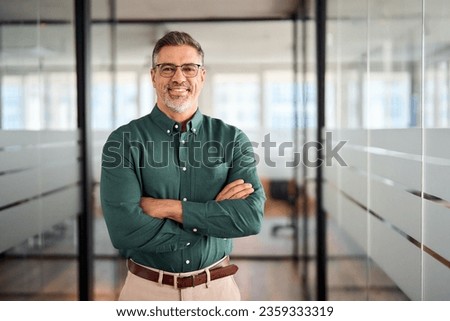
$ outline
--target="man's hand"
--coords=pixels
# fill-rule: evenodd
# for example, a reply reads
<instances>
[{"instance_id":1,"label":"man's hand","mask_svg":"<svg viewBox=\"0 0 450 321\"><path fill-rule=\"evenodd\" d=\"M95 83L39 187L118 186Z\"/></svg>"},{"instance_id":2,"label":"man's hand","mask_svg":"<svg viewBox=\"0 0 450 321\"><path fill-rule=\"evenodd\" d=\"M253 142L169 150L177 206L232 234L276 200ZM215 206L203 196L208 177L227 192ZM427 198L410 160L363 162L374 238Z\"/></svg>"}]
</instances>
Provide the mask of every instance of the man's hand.
<instances>
[{"instance_id":1,"label":"man's hand","mask_svg":"<svg viewBox=\"0 0 450 321\"><path fill-rule=\"evenodd\" d=\"M216 201L220 201L230 199L243 199L247 198L250 194L254 192L254 190L251 183L245 183L243 179L239 179L230 183L223 188L221 192L217 195L215 199Z\"/></svg>"}]
</instances>

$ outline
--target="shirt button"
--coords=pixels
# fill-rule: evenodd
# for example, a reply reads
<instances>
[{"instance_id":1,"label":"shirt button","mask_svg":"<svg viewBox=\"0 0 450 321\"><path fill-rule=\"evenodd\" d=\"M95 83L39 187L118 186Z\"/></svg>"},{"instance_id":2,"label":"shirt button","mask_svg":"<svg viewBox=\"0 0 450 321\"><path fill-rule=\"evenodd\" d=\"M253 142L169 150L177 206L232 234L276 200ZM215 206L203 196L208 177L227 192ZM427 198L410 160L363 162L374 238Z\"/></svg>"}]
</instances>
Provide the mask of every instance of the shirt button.
<instances>
[{"instance_id":1,"label":"shirt button","mask_svg":"<svg viewBox=\"0 0 450 321\"><path fill-rule=\"evenodd\" d=\"M193 228L192 230L193 232L197 232L198 231L197 228Z\"/></svg>"},{"instance_id":2,"label":"shirt button","mask_svg":"<svg viewBox=\"0 0 450 321\"><path fill-rule=\"evenodd\" d=\"M181 143L184 144L185 144L185 140L182 140Z\"/></svg>"},{"instance_id":3,"label":"shirt button","mask_svg":"<svg viewBox=\"0 0 450 321\"><path fill-rule=\"evenodd\" d=\"M185 167L183 167L182 170L185 171L188 169Z\"/></svg>"},{"instance_id":4,"label":"shirt button","mask_svg":"<svg viewBox=\"0 0 450 321\"><path fill-rule=\"evenodd\" d=\"M196 128L193 128L192 131L195 132L196 132Z\"/></svg>"},{"instance_id":5,"label":"shirt button","mask_svg":"<svg viewBox=\"0 0 450 321\"><path fill-rule=\"evenodd\" d=\"M190 264L190 260L186 260L186 264Z\"/></svg>"},{"instance_id":6,"label":"shirt button","mask_svg":"<svg viewBox=\"0 0 450 321\"><path fill-rule=\"evenodd\" d=\"M169 135L171 131L169 130L167 130L167 132Z\"/></svg>"},{"instance_id":7,"label":"shirt button","mask_svg":"<svg viewBox=\"0 0 450 321\"><path fill-rule=\"evenodd\" d=\"M186 245L186 246L190 246L190 245L189 241Z\"/></svg>"},{"instance_id":8,"label":"shirt button","mask_svg":"<svg viewBox=\"0 0 450 321\"><path fill-rule=\"evenodd\" d=\"M179 125L178 127L178 123L177 125L176 123L174 127L177 129L178 129Z\"/></svg>"},{"instance_id":9,"label":"shirt button","mask_svg":"<svg viewBox=\"0 0 450 321\"><path fill-rule=\"evenodd\" d=\"M186 201L187 201L187 198L184 198L181 200Z\"/></svg>"}]
</instances>

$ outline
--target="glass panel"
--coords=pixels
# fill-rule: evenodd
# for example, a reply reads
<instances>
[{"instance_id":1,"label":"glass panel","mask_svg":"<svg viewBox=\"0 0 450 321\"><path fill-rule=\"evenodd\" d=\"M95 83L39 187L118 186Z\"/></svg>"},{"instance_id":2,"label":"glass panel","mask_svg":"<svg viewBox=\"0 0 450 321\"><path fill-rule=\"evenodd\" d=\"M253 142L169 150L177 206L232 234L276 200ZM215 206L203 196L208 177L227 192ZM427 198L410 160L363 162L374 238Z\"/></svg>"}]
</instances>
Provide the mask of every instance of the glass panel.
<instances>
[{"instance_id":1,"label":"glass panel","mask_svg":"<svg viewBox=\"0 0 450 321\"><path fill-rule=\"evenodd\" d=\"M450 95L450 39L445 35L450 25L450 2L443 0L425 0L425 23L426 29L424 55L424 76L423 80L424 88L424 162L424 184L423 243L424 247L423 280L423 300L450 300L450 255L448 226L450 226L450 194L447 186L450 175L450 154L446 144L450 136L449 121Z\"/></svg>"},{"instance_id":2,"label":"glass panel","mask_svg":"<svg viewBox=\"0 0 450 321\"><path fill-rule=\"evenodd\" d=\"M339 153L345 164L334 163L324 168L326 179L324 184L325 206L329 218L327 222L328 234L327 240L328 256L328 300L366 300L368 295L367 271L368 267L367 248L367 216L368 192L367 183L368 177L367 164L367 133L364 128L364 112L366 104L363 98L365 91L364 83L367 76L367 3L341 0L332 3L328 10L328 34L330 47L327 47L327 79L326 132L331 134L331 145L344 144Z\"/></svg>"},{"instance_id":3,"label":"glass panel","mask_svg":"<svg viewBox=\"0 0 450 321\"><path fill-rule=\"evenodd\" d=\"M58 5L50 11L43 0L18 0L14 1L0 1L0 158L0 189L17 191L14 196L15 202L2 198L3 204L0 209L0 234L2 238L2 252L0 256L0 300L74 300L78 299L77 242L77 215L80 211L79 186L78 139L76 113L74 33L72 0L58 1Z\"/></svg>"},{"instance_id":4,"label":"glass panel","mask_svg":"<svg viewBox=\"0 0 450 321\"><path fill-rule=\"evenodd\" d=\"M409 298L416 300L421 298L420 272L421 268L420 249L415 242L421 242L421 201L414 190L419 187L410 181L420 182L422 173L419 158L415 158L415 153L420 153L422 146L420 133L407 127L421 127L420 99L421 94L422 38L422 0L411 1L401 0L383 3L382 7L378 1L371 0L369 4L369 66L367 96L368 102L366 118L366 126L372 129L385 129L369 131L369 158L370 174L369 179L370 189L369 198L371 211L369 217L371 263L369 273L369 299L376 300L379 295L394 295L393 299L400 289ZM399 251L403 253L402 263L393 259ZM379 267L389 278L378 279ZM409 215L408 222L403 221L405 211Z\"/></svg>"},{"instance_id":5,"label":"glass panel","mask_svg":"<svg viewBox=\"0 0 450 321\"><path fill-rule=\"evenodd\" d=\"M420 153L422 145L420 131L408 127L421 127L420 99L421 91L421 71L422 1L400 1L382 2L376 1L358 2L342 0L333 3L329 8L328 71L328 98L333 101L327 105L327 129L332 129L334 143L345 143L340 151L346 165L326 168L326 202L329 215L329 265L330 299L381 300L402 300L420 297L420 249L411 240L421 241L421 205L420 192L421 172ZM404 265L397 262L394 257L400 250L404 255ZM343 270L351 272L348 278L339 278ZM407 282L405 276L418 282Z\"/></svg>"}]
</instances>

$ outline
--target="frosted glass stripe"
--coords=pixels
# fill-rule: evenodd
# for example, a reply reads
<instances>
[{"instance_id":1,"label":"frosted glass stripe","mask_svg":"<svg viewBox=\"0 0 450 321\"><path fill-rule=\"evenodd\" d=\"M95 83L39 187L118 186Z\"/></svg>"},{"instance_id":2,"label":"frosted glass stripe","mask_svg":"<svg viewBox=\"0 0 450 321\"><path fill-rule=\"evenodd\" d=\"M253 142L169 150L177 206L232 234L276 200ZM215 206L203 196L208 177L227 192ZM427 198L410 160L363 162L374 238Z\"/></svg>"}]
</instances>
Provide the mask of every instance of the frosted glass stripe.
<instances>
[{"instance_id":1,"label":"frosted glass stripe","mask_svg":"<svg viewBox=\"0 0 450 321\"><path fill-rule=\"evenodd\" d=\"M424 200L424 235L423 244L450 262L450 234L449 230L450 226L450 209L441 204L437 204L428 200Z\"/></svg>"},{"instance_id":2,"label":"frosted glass stripe","mask_svg":"<svg viewBox=\"0 0 450 321\"><path fill-rule=\"evenodd\" d=\"M408 240L397 233L391 228L376 218L370 216L370 252L373 259L405 293L411 300L421 300L421 249Z\"/></svg>"},{"instance_id":3,"label":"frosted glass stripe","mask_svg":"<svg viewBox=\"0 0 450 321\"><path fill-rule=\"evenodd\" d=\"M18 170L36 167L39 166L39 150L35 148L26 148L15 151L0 151L0 172L5 172L14 170Z\"/></svg>"},{"instance_id":4,"label":"frosted glass stripe","mask_svg":"<svg viewBox=\"0 0 450 321\"><path fill-rule=\"evenodd\" d=\"M41 207L42 205L41 217L42 221L41 225L43 231L48 229L52 226L63 221L68 218L72 217L80 212L81 208L80 189L77 185L58 192L50 194L46 196L41 199Z\"/></svg>"},{"instance_id":5,"label":"frosted glass stripe","mask_svg":"<svg viewBox=\"0 0 450 321\"><path fill-rule=\"evenodd\" d=\"M41 166L47 166L50 164L63 164L72 162L79 157L79 150L78 145L74 145L69 142L69 145L55 146L35 146L9 151L0 151L0 172L3 172L33 168Z\"/></svg>"},{"instance_id":6,"label":"frosted glass stripe","mask_svg":"<svg viewBox=\"0 0 450 321\"><path fill-rule=\"evenodd\" d=\"M324 171L323 171L325 179L332 184L337 186L339 182L338 183L339 177L339 172L340 170L338 166L326 166L328 167L324 167Z\"/></svg>"},{"instance_id":7,"label":"frosted glass stripe","mask_svg":"<svg viewBox=\"0 0 450 321\"><path fill-rule=\"evenodd\" d=\"M4 147L22 145L37 145L53 143L70 142L77 142L79 135L77 130L71 131L41 131L9 130L2 130L0 133L0 148Z\"/></svg>"},{"instance_id":8,"label":"frosted glass stripe","mask_svg":"<svg viewBox=\"0 0 450 321\"><path fill-rule=\"evenodd\" d=\"M399 188L382 183L375 180L371 180L370 198L371 210L377 215L407 235L412 237L419 242L421 241L421 198Z\"/></svg>"},{"instance_id":9,"label":"frosted glass stripe","mask_svg":"<svg viewBox=\"0 0 450 321\"><path fill-rule=\"evenodd\" d=\"M428 156L442 158L450 160L450 148L448 148L448 144L450 141L450 129L446 128L436 128L432 129L426 129L424 133L425 141L425 155Z\"/></svg>"},{"instance_id":10,"label":"frosted glass stripe","mask_svg":"<svg viewBox=\"0 0 450 321\"><path fill-rule=\"evenodd\" d=\"M35 196L40 194L39 171L36 167L33 169L29 170L11 174L5 175L0 176L1 195L0 200L0 207L7 205L26 199L31 198Z\"/></svg>"},{"instance_id":11,"label":"frosted glass stripe","mask_svg":"<svg viewBox=\"0 0 450 321\"><path fill-rule=\"evenodd\" d=\"M0 130L0 148L3 147L21 145L37 145L39 142L39 135L40 131L35 131L13 130Z\"/></svg>"},{"instance_id":12,"label":"frosted glass stripe","mask_svg":"<svg viewBox=\"0 0 450 321\"><path fill-rule=\"evenodd\" d=\"M0 176L0 185L2 188L0 202L0 207L2 207L20 201L35 197L41 194L63 187L73 184L76 184L79 180L79 168L80 166L78 162L73 161L72 163L56 166L46 168L44 167L40 169L36 168L20 172Z\"/></svg>"},{"instance_id":13,"label":"frosted glass stripe","mask_svg":"<svg viewBox=\"0 0 450 321\"><path fill-rule=\"evenodd\" d=\"M37 200L25 203L15 207L9 208L0 212L0 253L18 244L27 239L27 238L39 233L40 229L40 215L39 217L40 202Z\"/></svg>"},{"instance_id":14,"label":"frosted glass stripe","mask_svg":"<svg viewBox=\"0 0 450 321\"><path fill-rule=\"evenodd\" d=\"M42 171L41 180L42 192L49 191L69 185L78 183L80 178L79 179L80 164L77 162L73 162L64 165L54 166L50 168L43 168Z\"/></svg>"},{"instance_id":15,"label":"frosted glass stripe","mask_svg":"<svg viewBox=\"0 0 450 321\"><path fill-rule=\"evenodd\" d=\"M371 173L393 181L402 185L409 189L417 191L421 191L422 187L422 166L421 162L414 160L400 158L386 155L370 154L370 167Z\"/></svg>"},{"instance_id":16,"label":"frosted glass stripe","mask_svg":"<svg viewBox=\"0 0 450 321\"><path fill-rule=\"evenodd\" d=\"M102 144L104 144L106 141L108 137L112 131L108 130L109 131L103 131L97 130L92 132L92 136L93 142L98 142Z\"/></svg>"},{"instance_id":17,"label":"frosted glass stripe","mask_svg":"<svg viewBox=\"0 0 450 321\"><path fill-rule=\"evenodd\" d=\"M340 153L341 158L343 159L348 166L354 167L363 171L367 172L368 158L368 153L365 151L356 149L349 147L344 146L341 150Z\"/></svg>"},{"instance_id":18,"label":"frosted glass stripe","mask_svg":"<svg viewBox=\"0 0 450 321\"><path fill-rule=\"evenodd\" d=\"M425 166L425 179L424 192L429 194L443 199L447 201L450 201L450 166L446 165L430 164L428 162Z\"/></svg>"},{"instance_id":19,"label":"frosted glass stripe","mask_svg":"<svg viewBox=\"0 0 450 321\"><path fill-rule=\"evenodd\" d=\"M350 145L363 146L367 146L367 139L368 131L364 129L341 129L333 131L333 140L337 139L341 141L348 141L348 143L346 143ZM336 133L336 137L334 137L334 133Z\"/></svg>"},{"instance_id":20,"label":"frosted glass stripe","mask_svg":"<svg viewBox=\"0 0 450 321\"><path fill-rule=\"evenodd\" d=\"M72 187L47 196L24 203L14 207L9 208L0 212L0 252L2 252L45 230L69 217L76 215L79 211L79 191L77 187Z\"/></svg>"},{"instance_id":21,"label":"frosted glass stripe","mask_svg":"<svg viewBox=\"0 0 450 321\"><path fill-rule=\"evenodd\" d=\"M403 153L419 155L422 154L422 130L419 128L409 128L405 129L390 129L370 130L370 146Z\"/></svg>"},{"instance_id":22,"label":"frosted glass stripe","mask_svg":"<svg viewBox=\"0 0 450 321\"><path fill-rule=\"evenodd\" d=\"M362 205L367 207L367 198L368 200L367 191L367 176L360 173L354 171L349 168L342 168L341 175L341 190L351 198Z\"/></svg>"},{"instance_id":23,"label":"frosted glass stripe","mask_svg":"<svg viewBox=\"0 0 450 321\"><path fill-rule=\"evenodd\" d=\"M342 227L361 248L366 255L368 246L367 244L368 218L368 212L363 208L354 202L346 197L341 197L341 216L342 220L341 225Z\"/></svg>"},{"instance_id":24,"label":"frosted glass stripe","mask_svg":"<svg viewBox=\"0 0 450 321\"><path fill-rule=\"evenodd\" d=\"M449 289L450 281L450 269L442 264L426 253L424 253L424 265L423 269L424 287L423 291L424 293L424 300L429 301L433 300L446 301L450 301L450 293Z\"/></svg>"}]
</instances>

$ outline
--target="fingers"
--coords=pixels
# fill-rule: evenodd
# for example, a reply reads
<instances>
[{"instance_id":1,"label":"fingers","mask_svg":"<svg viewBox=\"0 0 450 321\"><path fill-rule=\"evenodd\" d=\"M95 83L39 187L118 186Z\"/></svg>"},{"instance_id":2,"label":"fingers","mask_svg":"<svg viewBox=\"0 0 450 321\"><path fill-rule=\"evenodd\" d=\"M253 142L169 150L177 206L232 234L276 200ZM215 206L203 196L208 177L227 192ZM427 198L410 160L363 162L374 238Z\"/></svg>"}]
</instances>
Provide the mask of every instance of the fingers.
<instances>
[{"instance_id":1,"label":"fingers","mask_svg":"<svg viewBox=\"0 0 450 321\"><path fill-rule=\"evenodd\" d=\"M247 198L250 194L254 192L254 190L251 183L245 183L243 179L238 179L226 185L222 190L216 197L216 201L219 201L227 199L243 199Z\"/></svg>"},{"instance_id":2,"label":"fingers","mask_svg":"<svg viewBox=\"0 0 450 321\"><path fill-rule=\"evenodd\" d=\"M244 184L244 180L240 179L238 179L226 185L222 190L216 197L216 199L217 201L225 199L228 199L232 194L232 189L240 185Z\"/></svg>"}]
</instances>

